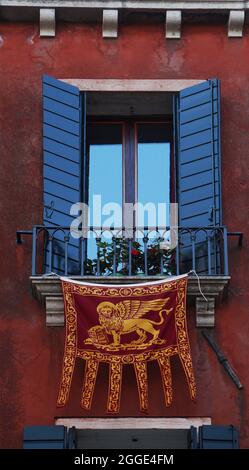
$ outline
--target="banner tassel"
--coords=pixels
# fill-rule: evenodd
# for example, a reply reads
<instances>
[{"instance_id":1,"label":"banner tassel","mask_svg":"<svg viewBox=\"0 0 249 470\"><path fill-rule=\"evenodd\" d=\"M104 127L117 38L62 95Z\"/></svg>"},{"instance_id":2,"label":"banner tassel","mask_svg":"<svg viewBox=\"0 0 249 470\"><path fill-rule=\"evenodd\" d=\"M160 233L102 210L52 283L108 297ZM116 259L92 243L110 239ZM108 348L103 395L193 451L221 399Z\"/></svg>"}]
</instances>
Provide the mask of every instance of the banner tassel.
<instances>
[{"instance_id":1,"label":"banner tassel","mask_svg":"<svg viewBox=\"0 0 249 470\"><path fill-rule=\"evenodd\" d=\"M165 401L166 407L169 407L172 403L173 398L172 379L170 363L170 359L169 357L165 355L160 355L162 356L158 358L158 362L160 369L163 386Z\"/></svg>"},{"instance_id":2,"label":"banner tassel","mask_svg":"<svg viewBox=\"0 0 249 470\"><path fill-rule=\"evenodd\" d=\"M108 400L107 411L110 413L118 413L120 408L121 391L122 379L122 366L121 362L118 358L114 358L117 360L111 362L109 368L109 387Z\"/></svg>"},{"instance_id":3,"label":"banner tassel","mask_svg":"<svg viewBox=\"0 0 249 470\"><path fill-rule=\"evenodd\" d=\"M85 365L84 378L83 383L81 401L81 405L84 409L89 410L91 407L95 386L98 370L99 365L99 361L98 361L94 359L87 359Z\"/></svg>"},{"instance_id":4,"label":"banner tassel","mask_svg":"<svg viewBox=\"0 0 249 470\"><path fill-rule=\"evenodd\" d=\"M134 367L136 375L137 385L139 395L140 407L140 411L145 413L148 412L148 386L147 367L147 363L143 361L139 361L134 363Z\"/></svg>"}]
</instances>

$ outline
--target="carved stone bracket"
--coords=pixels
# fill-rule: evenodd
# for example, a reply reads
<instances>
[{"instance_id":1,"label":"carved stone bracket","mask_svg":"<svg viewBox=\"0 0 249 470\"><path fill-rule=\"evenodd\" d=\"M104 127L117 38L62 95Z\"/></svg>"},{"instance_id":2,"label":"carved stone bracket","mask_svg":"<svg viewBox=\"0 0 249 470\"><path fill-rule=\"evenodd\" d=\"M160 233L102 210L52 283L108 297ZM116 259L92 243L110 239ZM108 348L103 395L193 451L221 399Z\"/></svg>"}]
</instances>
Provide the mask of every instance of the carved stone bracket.
<instances>
[{"instance_id":1,"label":"carved stone bracket","mask_svg":"<svg viewBox=\"0 0 249 470\"><path fill-rule=\"evenodd\" d=\"M189 305L195 301L196 313L196 327L215 327L215 307L218 302L222 300L227 286L231 277L227 276L200 276L201 290L207 298L208 302L204 300L199 291L198 282L196 277L190 277L188 283L188 289L187 296ZM60 279L55 276L30 276L34 296L46 307L46 326L64 326L64 306ZM76 277L73 279L90 282L119 284L121 280L116 277L101 277L89 276L84 278ZM122 283L146 282L155 280L155 277L147 277L139 278L135 276L125 277L122 277ZM166 278L157 276L157 280Z\"/></svg>"},{"instance_id":2,"label":"carved stone bracket","mask_svg":"<svg viewBox=\"0 0 249 470\"><path fill-rule=\"evenodd\" d=\"M202 297L197 296L196 299L196 326L199 327L214 327L215 325L215 298L213 297L207 297L207 301L201 296Z\"/></svg>"},{"instance_id":3,"label":"carved stone bracket","mask_svg":"<svg viewBox=\"0 0 249 470\"><path fill-rule=\"evenodd\" d=\"M231 10L229 15L228 30L228 37L242 37L243 35L243 30L245 19L245 11L243 10Z\"/></svg>"},{"instance_id":4,"label":"carved stone bracket","mask_svg":"<svg viewBox=\"0 0 249 470\"><path fill-rule=\"evenodd\" d=\"M168 39L180 39L181 37L181 21L182 17L181 15L181 11L175 11L170 10L166 12L166 28L165 37Z\"/></svg>"},{"instance_id":5,"label":"carved stone bracket","mask_svg":"<svg viewBox=\"0 0 249 470\"><path fill-rule=\"evenodd\" d=\"M53 8L44 8L40 9L40 36L43 37L54 37L55 35L55 9Z\"/></svg>"},{"instance_id":6,"label":"carved stone bracket","mask_svg":"<svg viewBox=\"0 0 249 470\"><path fill-rule=\"evenodd\" d=\"M117 38L118 36L118 10L103 10L103 16L102 37L104 38Z\"/></svg>"},{"instance_id":7,"label":"carved stone bracket","mask_svg":"<svg viewBox=\"0 0 249 470\"><path fill-rule=\"evenodd\" d=\"M195 300L196 318L196 327L214 327L216 318L215 313L216 305L221 302L224 297L226 293L228 284L230 280L230 276L200 276L200 282L202 291L205 296L207 300L201 295L198 285L197 279L193 277L189 278L188 287L188 300Z\"/></svg>"}]
</instances>

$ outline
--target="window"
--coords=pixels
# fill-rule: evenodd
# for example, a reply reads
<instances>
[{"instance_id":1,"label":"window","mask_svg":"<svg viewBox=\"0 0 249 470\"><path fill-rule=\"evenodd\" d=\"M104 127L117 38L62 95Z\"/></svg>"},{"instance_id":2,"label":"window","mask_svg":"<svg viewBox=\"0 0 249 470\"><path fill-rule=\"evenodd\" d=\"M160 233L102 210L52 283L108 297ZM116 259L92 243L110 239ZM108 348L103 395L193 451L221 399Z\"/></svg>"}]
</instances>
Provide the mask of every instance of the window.
<instances>
[{"instance_id":1,"label":"window","mask_svg":"<svg viewBox=\"0 0 249 470\"><path fill-rule=\"evenodd\" d=\"M71 205L85 198L95 191L94 185L101 186L97 172L98 151L105 146L105 151L111 144L113 152L107 156L112 169L106 176L109 185L108 190L112 190L114 199L118 201L128 201L166 198L175 192L175 200L179 205L179 225L186 230L181 234L181 243L178 249L178 271L185 271L192 265L202 274L219 274L222 270L220 255L220 242L217 238L218 228L221 224L220 129L220 97L218 80L208 80L175 94L173 114L174 128L174 166L170 157L163 160L163 149L169 154L169 131L162 132L164 122L156 123L153 106L150 107L149 122L136 120L127 124L121 120L120 124L98 124L100 130L92 136L90 147L90 157L87 162L86 119L86 94L81 92L78 88L55 79L45 76L43 85L44 109L44 226L49 227L69 226L76 215L70 215ZM65 255L61 249L64 234L58 229L53 239L53 263L47 263L47 254L44 260L48 267L60 271L65 264ZM70 238L67 247L72 273L79 272L79 266L82 262L81 256L82 252L79 240ZM154 163L150 166L147 150L153 146ZM148 178L157 182L148 186L147 182ZM166 100L161 99L161 106L166 108ZM95 98L89 93L88 102ZM203 229L192 232L191 227ZM110 197L108 192L104 194L104 198ZM115 173L115 177L111 178L111 171ZM120 101L120 111L123 105ZM108 127L103 131L103 125ZM133 93L135 101L137 95ZM102 192L107 190L101 187Z\"/></svg>"},{"instance_id":2,"label":"window","mask_svg":"<svg viewBox=\"0 0 249 470\"><path fill-rule=\"evenodd\" d=\"M171 163L171 122L157 119L144 121L136 118L124 118L117 120L89 120L87 128L86 177L87 184L86 191L86 201L89 206L91 225L98 226L106 226L107 224L120 229L126 225L125 202L134 204L138 202L144 206L138 205L134 226L139 227L160 225L157 212L154 210L149 218L147 209L153 203L157 209L158 204L166 203L169 208L171 179L170 175ZM91 237L87 242L87 258L96 260L97 254L96 240L91 232ZM106 231L102 238L102 242L110 243L111 235L117 231L111 233ZM137 242L141 247L142 231L137 231L136 236ZM168 211L168 218L163 220L164 225L169 225L169 210ZM103 208L101 215L96 209L96 205Z\"/></svg>"},{"instance_id":3,"label":"window","mask_svg":"<svg viewBox=\"0 0 249 470\"><path fill-rule=\"evenodd\" d=\"M102 448L129 449L175 449L179 448L186 449L240 449L238 429L232 425L202 425L198 427L193 425L189 428L177 428L171 429L162 427L146 428L140 428L138 425L136 429L128 428L120 428L112 429L106 428L84 429L77 428L77 423L75 427L67 427L63 425L35 426L27 426L24 428L23 445L23 449L61 449L65 448L74 449L89 449ZM67 419L59 419L58 421L67 421ZM95 426L98 420L99 419L95 419ZM141 421L141 417L135 420ZM108 417L104 419L108 422ZM103 419L101 425L103 427ZM77 422L81 421L76 419Z\"/></svg>"}]
</instances>

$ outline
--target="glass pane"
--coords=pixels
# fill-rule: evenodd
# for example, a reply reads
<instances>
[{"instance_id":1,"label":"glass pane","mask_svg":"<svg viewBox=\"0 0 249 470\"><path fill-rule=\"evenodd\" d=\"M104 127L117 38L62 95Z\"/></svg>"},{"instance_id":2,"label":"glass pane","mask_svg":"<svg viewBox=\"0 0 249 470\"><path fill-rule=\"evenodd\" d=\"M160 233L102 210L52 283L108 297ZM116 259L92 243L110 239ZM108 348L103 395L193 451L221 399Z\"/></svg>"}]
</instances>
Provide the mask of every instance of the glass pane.
<instances>
[{"instance_id":1,"label":"glass pane","mask_svg":"<svg viewBox=\"0 0 249 470\"><path fill-rule=\"evenodd\" d=\"M122 227L122 153L123 149L122 140L122 125L113 123L96 123L89 126L88 132L89 154L89 201L90 225L101 226ZM95 238L88 240L88 257L92 259L97 257L96 242ZM101 241L109 244L111 241L111 234L106 231Z\"/></svg>"},{"instance_id":2,"label":"glass pane","mask_svg":"<svg viewBox=\"0 0 249 470\"><path fill-rule=\"evenodd\" d=\"M92 208L93 196L100 195L101 197L102 206L113 202L122 205L122 124L104 124L100 123L91 126L89 134L89 203ZM105 215L102 219L101 224L103 224L106 218Z\"/></svg>"},{"instance_id":3,"label":"glass pane","mask_svg":"<svg viewBox=\"0 0 249 470\"><path fill-rule=\"evenodd\" d=\"M163 123L142 123L137 125L137 159L138 193L138 203L147 204L147 210L138 209L138 220L139 226L144 219L144 225L169 225L170 180L170 144L168 134L167 124ZM165 207L157 204L168 203Z\"/></svg>"},{"instance_id":4,"label":"glass pane","mask_svg":"<svg viewBox=\"0 0 249 470\"><path fill-rule=\"evenodd\" d=\"M138 246L136 252L136 261L137 259L136 274L140 273L138 267L140 262L140 270L144 273L149 275L162 274L172 275L174 271L172 253L170 250L162 248L161 241L169 240L170 232L165 229L169 225L170 181L170 143L169 126L165 123L137 123L137 198L138 202L137 219L137 226L144 227L164 227L164 229L158 231L152 230L148 232L142 230L136 232ZM143 234L148 235L147 243L143 238Z\"/></svg>"}]
</instances>

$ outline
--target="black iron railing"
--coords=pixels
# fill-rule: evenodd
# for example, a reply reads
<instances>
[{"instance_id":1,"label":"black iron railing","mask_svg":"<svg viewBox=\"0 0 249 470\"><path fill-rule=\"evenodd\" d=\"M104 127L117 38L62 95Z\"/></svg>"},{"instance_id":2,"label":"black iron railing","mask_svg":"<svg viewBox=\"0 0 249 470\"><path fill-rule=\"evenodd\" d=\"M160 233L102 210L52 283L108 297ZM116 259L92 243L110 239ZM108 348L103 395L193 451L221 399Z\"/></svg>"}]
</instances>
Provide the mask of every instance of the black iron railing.
<instances>
[{"instance_id":1,"label":"black iron railing","mask_svg":"<svg viewBox=\"0 0 249 470\"><path fill-rule=\"evenodd\" d=\"M81 276L91 275L102 276L114 276L123 275L132 276L177 275L193 270L202 275L229 275L228 260L228 236L238 236L241 243L243 235L239 232L228 232L225 226L209 227L184 227L170 228L151 227L135 228L127 234L124 228L87 227L81 230L85 236L77 239L73 237L69 227L64 227L35 225L32 231L17 231L17 243L22 243L22 235L32 235L32 276L54 272L66 276L70 275ZM90 234L90 239L85 237Z\"/></svg>"}]
</instances>

